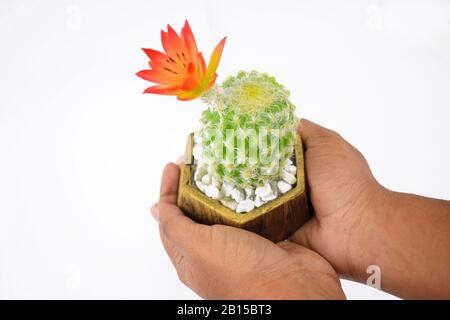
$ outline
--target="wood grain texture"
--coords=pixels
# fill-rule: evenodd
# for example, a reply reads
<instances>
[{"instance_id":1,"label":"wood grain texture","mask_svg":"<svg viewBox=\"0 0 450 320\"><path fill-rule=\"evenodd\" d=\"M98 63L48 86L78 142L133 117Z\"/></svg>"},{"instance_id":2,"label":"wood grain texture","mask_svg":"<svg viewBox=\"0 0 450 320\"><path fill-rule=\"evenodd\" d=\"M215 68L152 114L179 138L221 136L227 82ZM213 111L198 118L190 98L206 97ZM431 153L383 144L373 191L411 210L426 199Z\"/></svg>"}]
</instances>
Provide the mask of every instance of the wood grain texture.
<instances>
[{"instance_id":1,"label":"wood grain texture","mask_svg":"<svg viewBox=\"0 0 450 320\"><path fill-rule=\"evenodd\" d=\"M189 134L186 146L185 159L185 164L182 166L179 185L178 200L178 205L184 212L188 216L197 222L210 225L217 224L222 224L242 228L256 233L275 242L283 240L287 238L308 220L310 214L305 185L305 177L302 142L299 136L297 136L295 147L295 158L297 169L297 182L294 188L272 201L247 213L238 213L224 206L219 202L208 197L195 186L195 182L193 178L196 168L192 154L193 138L193 134Z\"/></svg>"}]
</instances>

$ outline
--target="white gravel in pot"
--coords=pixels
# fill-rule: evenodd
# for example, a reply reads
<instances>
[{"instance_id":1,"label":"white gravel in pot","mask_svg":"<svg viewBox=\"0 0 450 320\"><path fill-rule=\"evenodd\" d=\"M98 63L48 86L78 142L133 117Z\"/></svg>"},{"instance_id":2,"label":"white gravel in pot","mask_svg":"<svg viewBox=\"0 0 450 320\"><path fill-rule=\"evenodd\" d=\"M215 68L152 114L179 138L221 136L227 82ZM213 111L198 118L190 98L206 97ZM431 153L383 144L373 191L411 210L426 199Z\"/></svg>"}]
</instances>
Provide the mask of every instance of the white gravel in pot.
<instances>
[{"instance_id":1,"label":"white gravel in pot","mask_svg":"<svg viewBox=\"0 0 450 320\"><path fill-rule=\"evenodd\" d=\"M199 190L212 199L220 201L221 204L235 212L244 214L262 206L267 203L292 190L297 180L296 175L297 169L292 160L288 159L281 164L279 179L275 179L255 188L249 187L243 189L232 185L228 183L220 183L218 176L214 173L210 172L208 164L205 160L200 159L197 164L197 168L194 174L195 183ZM197 160L201 150L196 149L195 155Z\"/></svg>"}]
</instances>

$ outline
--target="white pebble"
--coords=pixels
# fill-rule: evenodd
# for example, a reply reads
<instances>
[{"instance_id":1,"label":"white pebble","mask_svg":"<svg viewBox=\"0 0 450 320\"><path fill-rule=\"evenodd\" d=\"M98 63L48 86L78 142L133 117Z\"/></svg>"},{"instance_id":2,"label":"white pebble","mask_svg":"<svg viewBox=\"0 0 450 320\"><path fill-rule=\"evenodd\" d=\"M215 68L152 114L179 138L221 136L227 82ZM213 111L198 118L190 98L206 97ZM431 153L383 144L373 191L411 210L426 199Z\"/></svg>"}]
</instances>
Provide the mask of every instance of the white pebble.
<instances>
[{"instance_id":1,"label":"white pebble","mask_svg":"<svg viewBox=\"0 0 450 320\"><path fill-rule=\"evenodd\" d=\"M285 168L287 166L289 166L293 164L293 163L291 159L286 159L284 163Z\"/></svg>"},{"instance_id":2,"label":"white pebble","mask_svg":"<svg viewBox=\"0 0 450 320\"><path fill-rule=\"evenodd\" d=\"M290 184L295 184L296 182L296 177L288 172L284 170L282 170L280 176L284 181Z\"/></svg>"},{"instance_id":3,"label":"white pebble","mask_svg":"<svg viewBox=\"0 0 450 320\"><path fill-rule=\"evenodd\" d=\"M288 191L292 189L292 188L291 184L287 183L286 182L281 180L282 181L278 181L277 185L278 189L281 193L286 193Z\"/></svg>"},{"instance_id":4,"label":"white pebble","mask_svg":"<svg viewBox=\"0 0 450 320\"><path fill-rule=\"evenodd\" d=\"M255 193L258 196L262 198L270 195L273 194L273 191L269 183L267 181L264 185L256 188Z\"/></svg>"},{"instance_id":5,"label":"white pebble","mask_svg":"<svg viewBox=\"0 0 450 320\"><path fill-rule=\"evenodd\" d=\"M276 196L278 195L276 195L272 193L272 194L269 195L264 197L261 197L262 200L266 202L273 200L278 197Z\"/></svg>"},{"instance_id":6,"label":"white pebble","mask_svg":"<svg viewBox=\"0 0 450 320\"><path fill-rule=\"evenodd\" d=\"M255 205L255 203L251 200L243 200L238 203L236 210L237 213L248 212L254 209Z\"/></svg>"},{"instance_id":7,"label":"white pebble","mask_svg":"<svg viewBox=\"0 0 450 320\"><path fill-rule=\"evenodd\" d=\"M208 164L207 159L203 158L199 158L201 159L198 159L197 166L202 168L203 170L207 170L208 168Z\"/></svg>"},{"instance_id":8,"label":"white pebble","mask_svg":"<svg viewBox=\"0 0 450 320\"><path fill-rule=\"evenodd\" d=\"M224 199L220 201L223 205L229 208L234 211L236 211L236 210L238 203L236 201L229 199Z\"/></svg>"},{"instance_id":9,"label":"white pebble","mask_svg":"<svg viewBox=\"0 0 450 320\"><path fill-rule=\"evenodd\" d=\"M230 195L235 201L239 202L243 200L244 200L244 192L240 189L236 188L232 190Z\"/></svg>"},{"instance_id":10,"label":"white pebble","mask_svg":"<svg viewBox=\"0 0 450 320\"><path fill-rule=\"evenodd\" d=\"M209 185L211 184L211 178L209 174L207 174L203 176L201 180L204 184Z\"/></svg>"},{"instance_id":11,"label":"white pebble","mask_svg":"<svg viewBox=\"0 0 450 320\"><path fill-rule=\"evenodd\" d=\"M232 191L234 188L233 186L227 183L223 183L222 186L222 190L221 188L223 195L224 193L224 196L228 197L230 196Z\"/></svg>"},{"instance_id":12,"label":"white pebble","mask_svg":"<svg viewBox=\"0 0 450 320\"><path fill-rule=\"evenodd\" d=\"M194 134L194 141L196 144L200 144L202 140L202 138L200 132L201 131L196 131Z\"/></svg>"},{"instance_id":13,"label":"white pebble","mask_svg":"<svg viewBox=\"0 0 450 320\"><path fill-rule=\"evenodd\" d=\"M289 165L285 167L284 170L285 170L291 174L294 175L296 175L297 170L296 166L292 165Z\"/></svg>"},{"instance_id":14,"label":"white pebble","mask_svg":"<svg viewBox=\"0 0 450 320\"><path fill-rule=\"evenodd\" d=\"M195 158L197 159L201 157L203 149L202 151L202 149L201 145L195 145L192 149L192 153Z\"/></svg>"},{"instance_id":15,"label":"white pebble","mask_svg":"<svg viewBox=\"0 0 450 320\"><path fill-rule=\"evenodd\" d=\"M204 193L205 193L206 189L206 185L202 182L200 181L195 181L198 188L198 189Z\"/></svg>"},{"instance_id":16,"label":"white pebble","mask_svg":"<svg viewBox=\"0 0 450 320\"><path fill-rule=\"evenodd\" d=\"M194 179L197 181L201 181L201 180L203 177L207 172L205 167L203 166L199 166L198 164L196 171L194 175Z\"/></svg>"},{"instance_id":17,"label":"white pebble","mask_svg":"<svg viewBox=\"0 0 450 320\"><path fill-rule=\"evenodd\" d=\"M258 196L256 196L254 202L256 207L259 207L263 205L264 204L266 203Z\"/></svg>"},{"instance_id":18,"label":"white pebble","mask_svg":"<svg viewBox=\"0 0 450 320\"><path fill-rule=\"evenodd\" d=\"M251 199L253 200L254 193L254 189L252 187L248 187L244 189L246 190L245 191L246 199Z\"/></svg>"},{"instance_id":19,"label":"white pebble","mask_svg":"<svg viewBox=\"0 0 450 320\"><path fill-rule=\"evenodd\" d=\"M205 192L207 196L211 198L216 200L220 200L221 198L221 194L218 188L213 185L208 185L210 186L206 186L206 188Z\"/></svg>"}]
</instances>

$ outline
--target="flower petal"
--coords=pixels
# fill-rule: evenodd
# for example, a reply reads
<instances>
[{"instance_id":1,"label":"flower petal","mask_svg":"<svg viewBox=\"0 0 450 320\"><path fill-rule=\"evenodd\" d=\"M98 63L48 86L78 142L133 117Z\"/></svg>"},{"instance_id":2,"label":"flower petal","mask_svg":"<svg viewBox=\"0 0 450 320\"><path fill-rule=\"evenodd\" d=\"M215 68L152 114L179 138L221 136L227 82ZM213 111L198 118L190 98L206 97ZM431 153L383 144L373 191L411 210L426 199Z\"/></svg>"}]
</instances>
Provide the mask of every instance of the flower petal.
<instances>
[{"instance_id":1,"label":"flower petal","mask_svg":"<svg viewBox=\"0 0 450 320\"><path fill-rule=\"evenodd\" d=\"M176 95L180 92L179 91L178 87L164 86L159 85L155 85L155 86L150 87L145 90L144 93L160 94L165 95Z\"/></svg>"},{"instance_id":2,"label":"flower petal","mask_svg":"<svg viewBox=\"0 0 450 320\"><path fill-rule=\"evenodd\" d=\"M142 49L144 52L151 60L156 61L167 61L168 57L167 55L159 51L151 49L143 48Z\"/></svg>"},{"instance_id":3,"label":"flower petal","mask_svg":"<svg viewBox=\"0 0 450 320\"><path fill-rule=\"evenodd\" d=\"M187 20L185 20L185 24L181 31L181 37L185 44L188 52L189 53L192 60L196 59L196 58L198 54L198 49L197 47L195 38L189 24Z\"/></svg>"},{"instance_id":4,"label":"flower petal","mask_svg":"<svg viewBox=\"0 0 450 320\"><path fill-rule=\"evenodd\" d=\"M215 82L217 77L217 74L214 74L214 76L207 85L206 89L203 91L205 92L209 90Z\"/></svg>"},{"instance_id":5,"label":"flower petal","mask_svg":"<svg viewBox=\"0 0 450 320\"><path fill-rule=\"evenodd\" d=\"M156 50L144 48L141 49L145 52L144 53L152 60L148 63L152 69L160 68L161 69L169 69L173 71L178 73L182 73L185 72L184 68L180 68L175 62L175 61L170 60L169 56L163 53Z\"/></svg>"},{"instance_id":6,"label":"flower petal","mask_svg":"<svg viewBox=\"0 0 450 320\"><path fill-rule=\"evenodd\" d=\"M167 85L178 85L183 82L183 78L181 78L176 75L172 75L168 73L164 73L158 70L153 70L149 69L151 70L145 70L139 71L139 72L135 74L145 80L156 83Z\"/></svg>"},{"instance_id":7,"label":"flower petal","mask_svg":"<svg viewBox=\"0 0 450 320\"><path fill-rule=\"evenodd\" d=\"M164 73L166 73L169 75L173 75L181 79L181 78L185 77L186 72L185 68L180 70L175 64L160 64L156 62L152 61L149 61L148 63L151 69Z\"/></svg>"},{"instance_id":8,"label":"flower petal","mask_svg":"<svg viewBox=\"0 0 450 320\"><path fill-rule=\"evenodd\" d=\"M189 91L197 89L199 86L201 81L199 80L201 79L197 74L194 66L191 62L188 67L188 76L184 81L181 87L182 90Z\"/></svg>"},{"instance_id":9,"label":"flower petal","mask_svg":"<svg viewBox=\"0 0 450 320\"><path fill-rule=\"evenodd\" d=\"M225 37L214 49L207 67L202 54L198 52L196 41L193 33L187 20L186 20L179 36L170 25L167 25L167 31L161 30L161 40L165 53L156 50L143 48L143 50L150 59L149 63L150 69L139 71L136 75L148 81L159 84L146 89L144 93L151 93L171 95L177 95L179 100L190 100L196 98L208 90L214 83L217 77L216 72L222 53L226 39Z\"/></svg>"},{"instance_id":10,"label":"flower petal","mask_svg":"<svg viewBox=\"0 0 450 320\"><path fill-rule=\"evenodd\" d=\"M174 51L169 40L169 37L168 33L162 30L161 31L161 40L164 50L170 59L175 63L176 63L175 59L174 58Z\"/></svg>"},{"instance_id":11,"label":"flower petal","mask_svg":"<svg viewBox=\"0 0 450 320\"><path fill-rule=\"evenodd\" d=\"M197 56L197 60L199 67L198 66L199 71L203 78L204 74L205 76L206 70L206 64L204 59L202 53L198 53Z\"/></svg>"},{"instance_id":12,"label":"flower petal","mask_svg":"<svg viewBox=\"0 0 450 320\"><path fill-rule=\"evenodd\" d=\"M203 83L203 84L205 88L211 85L211 82L214 81L215 73L219 64L223 49L225 44L226 38L227 37L224 37L215 48L212 54L209 62L208 65Z\"/></svg>"},{"instance_id":13,"label":"flower petal","mask_svg":"<svg viewBox=\"0 0 450 320\"><path fill-rule=\"evenodd\" d=\"M188 54L187 49L185 44L175 31L169 24L168 26L168 37L170 44L171 48L174 52L175 56L174 59L177 60L187 68L187 66L190 61L190 56L188 56Z\"/></svg>"},{"instance_id":14,"label":"flower petal","mask_svg":"<svg viewBox=\"0 0 450 320\"><path fill-rule=\"evenodd\" d=\"M183 101L187 101L192 100L200 96L202 92L198 90L194 90L196 91L186 91L182 92L177 95L177 99Z\"/></svg>"}]
</instances>

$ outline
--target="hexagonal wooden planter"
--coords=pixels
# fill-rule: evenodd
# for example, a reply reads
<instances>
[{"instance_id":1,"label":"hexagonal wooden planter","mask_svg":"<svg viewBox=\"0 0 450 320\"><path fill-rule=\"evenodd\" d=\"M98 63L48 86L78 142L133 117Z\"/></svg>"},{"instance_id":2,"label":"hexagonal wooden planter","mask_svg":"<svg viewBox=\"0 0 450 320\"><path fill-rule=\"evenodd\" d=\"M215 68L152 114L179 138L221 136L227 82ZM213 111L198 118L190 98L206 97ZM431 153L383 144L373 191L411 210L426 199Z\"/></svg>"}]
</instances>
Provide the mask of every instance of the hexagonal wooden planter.
<instances>
[{"instance_id":1,"label":"hexagonal wooden planter","mask_svg":"<svg viewBox=\"0 0 450 320\"><path fill-rule=\"evenodd\" d=\"M194 164L192 153L193 141L193 134L191 133L188 138L185 154L185 163L182 167L179 185L178 201L178 205L184 212L188 216L197 222L210 225L217 224L222 224L242 228L256 233L275 242L283 240L287 238L308 220L310 214L305 186L305 178L302 143L300 137L297 136L295 147L295 160L297 168L297 182L294 188L274 200L267 203L247 213L238 213L224 206L219 202L208 197L196 187L193 177L196 169L196 164Z\"/></svg>"}]
</instances>

